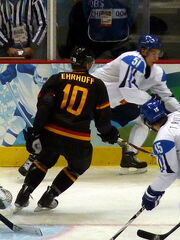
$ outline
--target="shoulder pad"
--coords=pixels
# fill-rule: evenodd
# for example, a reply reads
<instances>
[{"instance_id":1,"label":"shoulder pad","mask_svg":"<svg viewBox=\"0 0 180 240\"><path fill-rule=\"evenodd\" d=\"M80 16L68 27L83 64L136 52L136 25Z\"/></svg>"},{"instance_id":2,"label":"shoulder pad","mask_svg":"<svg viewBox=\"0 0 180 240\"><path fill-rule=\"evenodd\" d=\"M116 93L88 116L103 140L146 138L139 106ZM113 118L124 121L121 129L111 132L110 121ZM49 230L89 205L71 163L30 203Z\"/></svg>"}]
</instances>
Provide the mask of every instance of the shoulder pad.
<instances>
[{"instance_id":1,"label":"shoulder pad","mask_svg":"<svg viewBox=\"0 0 180 240\"><path fill-rule=\"evenodd\" d=\"M123 57L122 60L123 61L130 66L138 71L142 73L144 73L145 65L145 64L140 57L131 55L130 55Z\"/></svg>"},{"instance_id":2,"label":"shoulder pad","mask_svg":"<svg viewBox=\"0 0 180 240\"><path fill-rule=\"evenodd\" d=\"M163 69L163 73L161 81L166 82L167 80L167 76L164 70Z\"/></svg>"},{"instance_id":3,"label":"shoulder pad","mask_svg":"<svg viewBox=\"0 0 180 240\"><path fill-rule=\"evenodd\" d=\"M160 140L153 143L153 150L155 155L161 155L165 154L171 150L171 149L175 147L175 143L173 141L167 140Z\"/></svg>"},{"instance_id":4,"label":"shoulder pad","mask_svg":"<svg viewBox=\"0 0 180 240\"><path fill-rule=\"evenodd\" d=\"M162 82L166 82L167 80L167 76L165 72L159 65L155 64L152 66L154 66L154 70L156 75L160 76L160 81Z\"/></svg>"}]
</instances>

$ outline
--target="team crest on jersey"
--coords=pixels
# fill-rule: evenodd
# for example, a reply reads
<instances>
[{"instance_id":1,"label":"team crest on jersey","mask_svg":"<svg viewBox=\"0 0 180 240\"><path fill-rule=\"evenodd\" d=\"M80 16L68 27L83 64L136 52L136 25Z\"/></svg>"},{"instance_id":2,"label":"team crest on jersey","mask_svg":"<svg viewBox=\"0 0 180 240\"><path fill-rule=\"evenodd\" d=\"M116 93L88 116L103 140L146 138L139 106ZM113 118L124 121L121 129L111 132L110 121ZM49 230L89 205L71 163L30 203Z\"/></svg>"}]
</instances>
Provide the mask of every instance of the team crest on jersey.
<instances>
[{"instance_id":1,"label":"team crest on jersey","mask_svg":"<svg viewBox=\"0 0 180 240\"><path fill-rule=\"evenodd\" d=\"M153 146L153 150L155 155L161 155L165 154L171 150L171 149L175 147L175 143L173 141L167 140L162 140L154 142Z\"/></svg>"}]
</instances>

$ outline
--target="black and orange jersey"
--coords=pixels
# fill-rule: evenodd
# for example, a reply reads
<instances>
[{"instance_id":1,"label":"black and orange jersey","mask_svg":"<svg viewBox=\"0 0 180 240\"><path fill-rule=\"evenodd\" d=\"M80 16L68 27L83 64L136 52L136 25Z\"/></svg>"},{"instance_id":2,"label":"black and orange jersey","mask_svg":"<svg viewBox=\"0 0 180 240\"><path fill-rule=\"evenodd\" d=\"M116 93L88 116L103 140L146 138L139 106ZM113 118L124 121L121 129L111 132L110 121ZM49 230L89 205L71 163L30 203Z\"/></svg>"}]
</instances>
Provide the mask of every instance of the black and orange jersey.
<instances>
[{"instance_id":1,"label":"black and orange jersey","mask_svg":"<svg viewBox=\"0 0 180 240\"><path fill-rule=\"evenodd\" d=\"M105 86L103 82L99 79L94 77L87 72L62 72L55 75L51 76L43 86L38 96L37 111L34 123L34 130L37 134L44 128L57 134L72 138L81 140L90 141L90 123L92 119L95 121L95 125L97 129L100 133L105 133L109 131L111 127L111 113L108 94Z\"/></svg>"}]
</instances>

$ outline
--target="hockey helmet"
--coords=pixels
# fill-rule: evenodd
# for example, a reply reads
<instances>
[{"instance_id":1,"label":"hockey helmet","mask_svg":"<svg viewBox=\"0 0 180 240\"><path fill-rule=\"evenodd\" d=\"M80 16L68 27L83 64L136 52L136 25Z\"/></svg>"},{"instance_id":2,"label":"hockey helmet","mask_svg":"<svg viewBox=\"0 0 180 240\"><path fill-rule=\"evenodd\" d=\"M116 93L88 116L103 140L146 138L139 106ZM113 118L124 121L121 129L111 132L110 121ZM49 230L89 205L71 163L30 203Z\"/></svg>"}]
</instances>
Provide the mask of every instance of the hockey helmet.
<instances>
[{"instance_id":1,"label":"hockey helmet","mask_svg":"<svg viewBox=\"0 0 180 240\"><path fill-rule=\"evenodd\" d=\"M156 122L162 118L167 116L166 112L165 114L165 109L163 105L159 101L153 100L151 99L142 105L140 109L140 115L143 120L149 122L147 123L152 124Z\"/></svg>"},{"instance_id":2,"label":"hockey helmet","mask_svg":"<svg viewBox=\"0 0 180 240\"><path fill-rule=\"evenodd\" d=\"M13 197L12 196L11 192L5 189L1 186L0 187L0 209L5 209L11 205Z\"/></svg>"},{"instance_id":3,"label":"hockey helmet","mask_svg":"<svg viewBox=\"0 0 180 240\"><path fill-rule=\"evenodd\" d=\"M72 52L70 59L71 59L71 63L73 66L82 67L86 64L88 63L92 63L94 60L93 54L86 48L82 47L76 47Z\"/></svg>"},{"instance_id":4,"label":"hockey helmet","mask_svg":"<svg viewBox=\"0 0 180 240\"><path fill-rule=\"evenodd\" d=\"M161 49L162 47L162 43L160 39L155 35L152 35L144 34L142 35L141 35L138 41L138 47L139 49L143 48L148 49Z\"/></svg>"}]
</instances>

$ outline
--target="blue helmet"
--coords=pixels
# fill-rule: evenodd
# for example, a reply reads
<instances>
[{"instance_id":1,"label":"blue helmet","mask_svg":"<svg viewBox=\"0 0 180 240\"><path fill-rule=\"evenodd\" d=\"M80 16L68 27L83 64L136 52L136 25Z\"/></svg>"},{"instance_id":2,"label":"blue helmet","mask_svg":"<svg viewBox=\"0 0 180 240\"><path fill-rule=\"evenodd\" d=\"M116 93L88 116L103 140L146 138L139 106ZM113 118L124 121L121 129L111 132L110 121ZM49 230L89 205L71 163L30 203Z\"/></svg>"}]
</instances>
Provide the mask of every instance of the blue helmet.
<instances>
[{"instance_id":1,"label":"blue helmet","mask_svg":"<svg viewBox=\"0 0 180 240\"><path fill-rule=\"evenodd\" d=\"M167 116L166 112L165 114L165 109L163 105L159 101L153 100L149 100L141 106L140 111L140 115L143 120L149 122L147 123L152 124L156 122L162 118Z\"/></svg>"},{"instance_id":2,"label":"blue helmet","mask_svg":"<svg viewBox=\"0 0 180 240\"><path fill-rule=\"evenodd\" d=\"M160 49L162 48L162 44L160 39L155 35L152 35L144 34L140 36L138 43L138 48L141 49L141 48L150 49L154 48L156 49Z\"/></svg>"}]
</instances>

